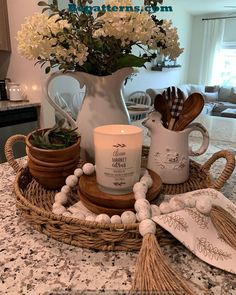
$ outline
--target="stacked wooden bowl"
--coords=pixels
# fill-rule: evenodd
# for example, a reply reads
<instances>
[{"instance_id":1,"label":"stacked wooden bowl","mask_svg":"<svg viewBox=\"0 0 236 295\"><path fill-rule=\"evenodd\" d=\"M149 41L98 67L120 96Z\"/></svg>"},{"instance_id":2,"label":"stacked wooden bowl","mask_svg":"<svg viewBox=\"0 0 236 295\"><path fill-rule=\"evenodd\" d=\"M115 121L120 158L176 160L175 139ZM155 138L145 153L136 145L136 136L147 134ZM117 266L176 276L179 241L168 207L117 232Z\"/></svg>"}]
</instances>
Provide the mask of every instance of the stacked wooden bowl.
<instances>
[{"instance_id":1,"label":"stacked wooden bowl","mask_svg":"<svg viewBox=\"0 0 236 295\"><path fill-rule=\"evenodd\" d=\"M81 201L85 207L96 214L106 213L110 216L115 215L121 215L125 211L129 210L130 211L134 211L134 205L135 201L133 193L122 195L112 195L101 191L96 181L96 173L90 176L84 175L80 178L78 188L78 194ZM160 177L153 171L149 170L149 174L150 174L153 180L153 185L148 191L146 195L148 201L151 202L157 199L158 195L161 191L162 183Z\"/></svg>"},{"instance_id":2,"label":"stacked wooden bowl","mask_svg":"<svg viewBox=\"0 0 236 295\"><path fill-rule=\"evenodd\" d=\"M80 139L73 145L69 147L63 149L57 150L49 150L37 148L32 145L29 140L32 133L27 136L25 140L26 144L26 151L28 158L28 164L30 172L35 179L44 187L47 189L59 189L65 184L65 180L67 176L73 174L78 164L79 157L80 143Z\"/></svg>"}]
</instances>

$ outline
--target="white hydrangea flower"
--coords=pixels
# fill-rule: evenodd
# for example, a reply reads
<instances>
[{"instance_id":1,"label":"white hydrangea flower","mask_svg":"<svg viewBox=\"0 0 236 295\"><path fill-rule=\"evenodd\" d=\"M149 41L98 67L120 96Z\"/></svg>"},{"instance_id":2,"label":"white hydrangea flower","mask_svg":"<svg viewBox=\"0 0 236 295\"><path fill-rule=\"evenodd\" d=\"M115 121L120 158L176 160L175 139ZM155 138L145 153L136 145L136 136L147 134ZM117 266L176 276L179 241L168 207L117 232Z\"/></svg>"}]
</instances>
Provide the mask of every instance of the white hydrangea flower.
<instances>
[{"instance_id":1,"label":"white hydrangea flower","mask_svg":"<svg viewBox=\"0 0 236 295\"><path fill-rule=\"evenodd\" d=\"M52 34L57 34L58 32L62 32L64 28L70 29L70 26L66 20L55 21L58 19L58 15L55 15L49 19L47 15L39 13L36 13L33 15L25 18L25 22L21 26L21 30L17 32L18 49L19 53L23 56L30 60L34 60L39 57L43 59L49 60L52 55L55 55L59 62L66 61L70 61L70 55L72 54L76 56L77 62L81 65L86 61L88 53L87 52L87 48L84 44L77 42L79 41L70 40L70 48L66 49L59 45L55 46L57 39L52 37ZM64 41L66 38L64 35L60 36L60 42Z\"/></svg>"},{"instance_id":2,"label":"white hydrangea flower","mask_svg":"<svg viewBox=\"0 0 236 295\"><path fill-rule=\"evenodd\" d=\"M77 22L73 19L64 20L57 14L49 18L46 14L40 13L36 13L32 16L27 17L21 27L21 30L17 33L18 49L20 54L30 60L38 60L41 64L45 61L50 63L50 66L60 65L65 69L77 69L87 63L93 68L95 59L99 56L99 62L94 71L103 73L106 72L107 60L111 60L111 66L114 61L112 59L113 55L107 50L104 52L96 50L96 41L103 42L102 37L106 37L106 41L110 46L115 39L119 41L115 44L119 50L115 51L114 58L117 58L117 55L130 52L134 44L139 45L144 51L148 50L150 56L149 49L157 51L162 55L174 61L184 51L180 47L177 29L173 27L171 21L165 19L161 24L156 24L154 18L146 12L126 11L127 6L134 7L134 3L130 0L105 0L105 5L115 6L119 7L123 6L123 11L111 12L107 11L101 16L95 19L91 18L87 25L83 25L79 20L79 14ZM92 38L101 38L101 40L92 40ZM88 32L88 40L84 37ZM68 29L68 34L64 29Z\"/></svg>"},{"instance_id":3,"label":"white hydrangea flower","mask_svg":"<svg viewBox=\"0 0 236 295\"><path fill-rule=\"evenodd\" d=\"M94 32L94 37L107 37L105 36L113 37L121 41L123 46L139 42L142 44L147 44L150 38L152 33L156 28L156 26L154 22L147 13L142 13L142 14L134 12L106 12L106 13L97 19L103 22L103 26L99 29Z\"/></svg>"}]
</instances>

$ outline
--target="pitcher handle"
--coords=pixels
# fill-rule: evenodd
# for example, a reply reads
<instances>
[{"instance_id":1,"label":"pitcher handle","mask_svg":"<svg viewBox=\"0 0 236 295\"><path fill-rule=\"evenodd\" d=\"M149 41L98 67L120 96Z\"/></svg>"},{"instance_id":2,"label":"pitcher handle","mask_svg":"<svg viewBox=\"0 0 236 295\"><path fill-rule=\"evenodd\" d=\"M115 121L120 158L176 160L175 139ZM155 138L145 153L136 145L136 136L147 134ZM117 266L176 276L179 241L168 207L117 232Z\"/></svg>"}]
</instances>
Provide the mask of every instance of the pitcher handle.
<instances>
[{"instance_id":1,"label":"pitcher handle","mask_svg":"<svg viewBox=\"0 0 236 295\"><path fill-rule=\"evenodd\" d=\"M58 77L64 75L71 77L78 81L80 84L80 88L83 88L85 84L84 80L81 75L80 79L78 79L78 75L76 73L72 72L66 72L64 73L60 72L56 72L52 74L51 74L47 80L46 83L46 98L50 105L52 105L53 108L65 118L66 118L71 125L72 128L76 128L76 123L67 112L66 112L59 106L58 106L50 96L49 91L49 86L52 80L56 77Z\"/></svg>"},{"instance_id":2,"label":"pitcher handle","mask_svg":"<svg viewBox=\"0 0 236 295\"><path fill-rule=\"evenodd\" d=\"M194 151L193 152L192 147L189 147L189 156L198 156L204 153L207 149L209 145L209 134L205 127L202 124L198 123L192 123L194 124L190 124L187 129L189 129L189 134L194 131L198 131L202 134L203 138L203 141L201 146L198 150Z\"/></svg>"}]
</instances>

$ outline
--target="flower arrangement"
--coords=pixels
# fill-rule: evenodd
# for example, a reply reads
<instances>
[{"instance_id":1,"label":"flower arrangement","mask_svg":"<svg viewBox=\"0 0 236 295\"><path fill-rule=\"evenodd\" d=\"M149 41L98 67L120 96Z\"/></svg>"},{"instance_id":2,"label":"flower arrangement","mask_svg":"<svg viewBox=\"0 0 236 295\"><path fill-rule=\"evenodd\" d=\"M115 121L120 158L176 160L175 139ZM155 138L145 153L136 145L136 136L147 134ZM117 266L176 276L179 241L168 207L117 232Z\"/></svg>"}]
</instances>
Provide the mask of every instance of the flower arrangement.
<instances>
[{"instance_id":1,"label":"flower arrangement","mask_svg":"<svg viewBox=\"0 0 236 295\"><path fill-rule=\"evenodd\" d=\"M171 60L175 60L184 51L180 47L178 38L177 29L173 27L171 21L165 20L158 20L156 16L143 12L130 11L87 13L85 11L77 12L72 12L67 9L59 10L56 0L51 5L41 1L37 4L44 7L41 13L37 13L32 16L27 17L25 21L17 35L18 48L19 53L30 60L35 60L43 66L47 63L49 64L45 70L47 74L52 68L57 67L61 70L81 71L100 76L108 75L121 68L130 66L139 67L144 66L145 62L150 61L156 57L152 50L158 50L158 52ZM105 0L111 5L133 5L131 0ZM140 49L139 57L132 54L132 49L134 45L138 46ZM79 1L80 6L86 6L87 0ZM45 13L50 10L50 17ZM156 0L157 2L162 3L162 0ZM70 4L75 2L70 0ZM91 4L91 0L87 2Z\"/></svg>"}]
</instances>

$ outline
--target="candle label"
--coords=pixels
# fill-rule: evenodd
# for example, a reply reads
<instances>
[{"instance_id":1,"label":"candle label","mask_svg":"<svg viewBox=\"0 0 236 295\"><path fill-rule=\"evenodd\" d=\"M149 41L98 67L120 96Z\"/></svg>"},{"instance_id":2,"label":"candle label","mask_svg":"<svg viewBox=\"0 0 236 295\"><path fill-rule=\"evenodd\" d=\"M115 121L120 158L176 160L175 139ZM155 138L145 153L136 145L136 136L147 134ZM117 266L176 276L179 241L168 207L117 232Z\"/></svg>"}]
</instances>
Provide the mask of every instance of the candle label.
<instances>
[{"instance_id":1,"label":"candle label","mask_svg":"<svg viewBox=\"0 0 236 295\"><path fill-rule=\"evenodd\" d=\"M99 161L99 157L97 157L96 167L97 167L100 173L97 176L97 180L106 187L121 189L129 188L133 186L138 180L140 175L141 157L141 148L128 148L124 143L119 143L112 146L111 148L104 151L102 159L103 161Z\"/></svg>"},{"instance_id":2,"label":"candle label","mask_svg":"<svg viewBox=\"0 0 236 295\"><path fill-rule=\"evenodd\" d=\"M113 168L123 168L123 171L119 170L115 170L113 171L115 178L119 177L121 181L116 181L112 183L116 186L121 186L126 185L125 176L127 177L125 171L126 173L125 169L127 168L127 160L126 151L121 149L126 147L126 145L124 144L118 144L112 146L116 148L115 149L113 152L112 159L112 165L111 165ZM119 175L116 175L117 174Z\"/></svg>"},{"instance_id":3,"label":"candle label","mask_svg":"<svg viewBox=\"0 0 236 295\"><path fill-rule=\"evenodd\" d=\"M121 149L121 148L125 148L127 146L124 144L121 145L119 144L115 145L112 146L116 148L115 151L114 149L112 160L112 167L117 168L126 168L127 157L126 156L126 151L122 150Z\"/></svg>"}]
</instances>

